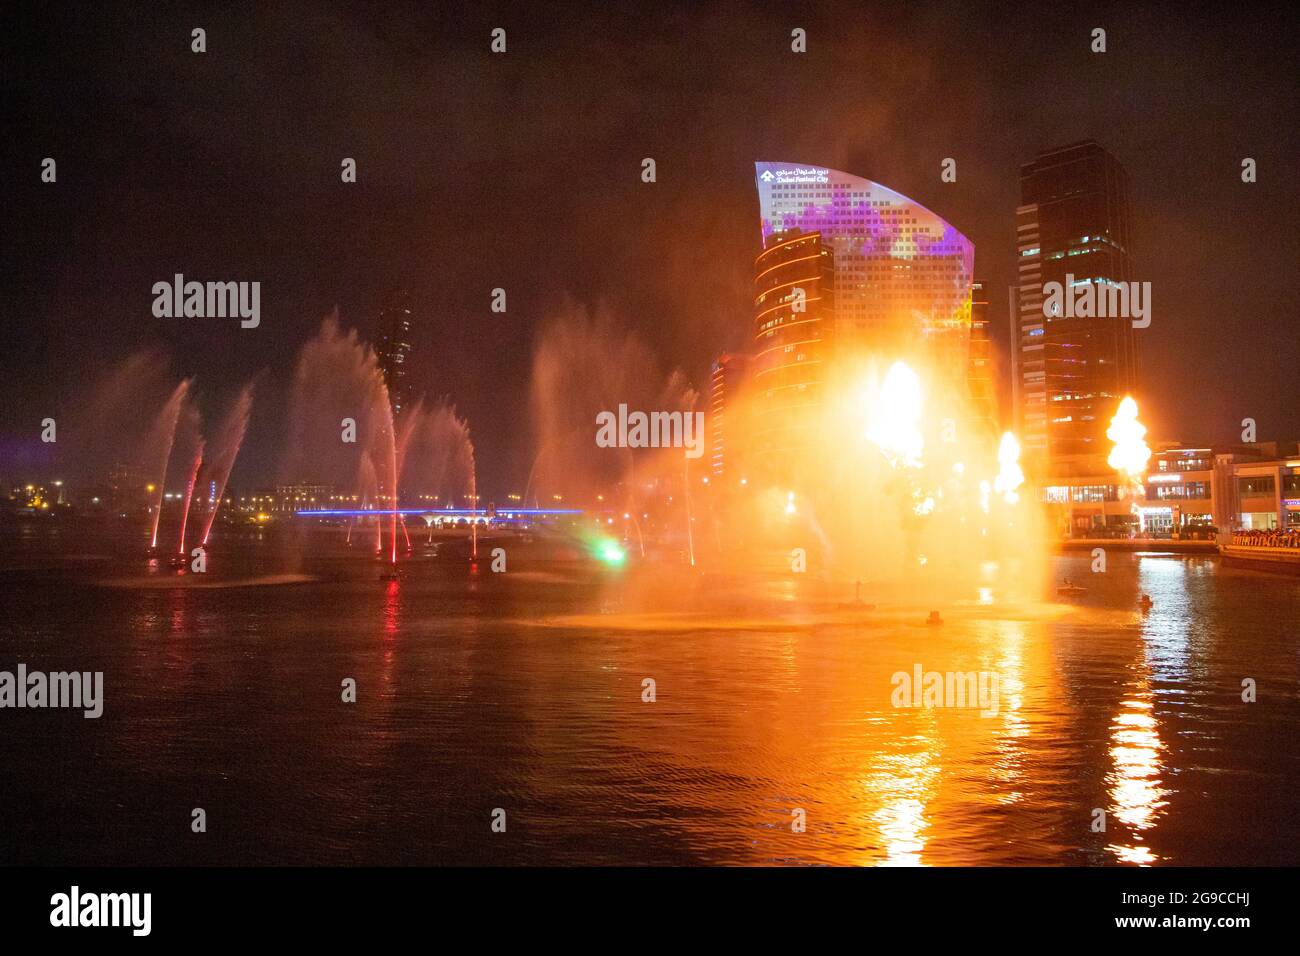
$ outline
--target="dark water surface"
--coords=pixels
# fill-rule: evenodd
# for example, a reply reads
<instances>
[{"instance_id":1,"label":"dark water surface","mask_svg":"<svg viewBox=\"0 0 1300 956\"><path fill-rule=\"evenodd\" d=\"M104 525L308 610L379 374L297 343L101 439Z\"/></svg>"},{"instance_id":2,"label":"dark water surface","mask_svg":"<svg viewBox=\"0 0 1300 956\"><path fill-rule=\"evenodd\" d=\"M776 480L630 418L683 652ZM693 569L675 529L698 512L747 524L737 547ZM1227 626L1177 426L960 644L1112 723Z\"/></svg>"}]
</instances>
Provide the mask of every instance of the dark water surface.
<instances>
[{"instance_id":1,"label":"dark water surface","mask_svg":"<svg viewBox=\"0 0 1300 956\"><path fill-rule=\"evenodd\" d=\"M413 562L400 582L379 582L377 565L356 557L303 563L309 581L234 587L144 587L143 560L100 542L80 550L57 531L31 526L6 529L0 563L0 669L103 670L106 704L98 721L68 710L0 710L0 849L5 863L735 864L1100 864L1247 865L1300 863L1300 580L1221 567L1217 559L1111 554L1108 574L1090 575L1087 558L1053 558L1053 577L1070 576L1090 589L1074 607L952 606L941 627L925 627L923 608L860 614L790 603L787 615L719 589L717 606L749 606L753 613L676 614L670 606L640 612L619 598L619 587L533 568L471 575L462 563ZM892 673L928 670L994 671L1000 677L999 711L892 707ZM284 571L282 556L245 541L204 578L213 585ZM340 702L342 678L358 681L358 703ZM190 832L192 808L206 810L207 833ZM1257 681L1258 702L1242 702L1242 679ZM507 832L491 832L493 808L506 810ZM1148 615L1133 610L1139 591L1155 599ZM791 832L792 810L806 812L806 832ZM656 701L642 702L643 678L655 680ZM1106 811L1106 832L1093 832L1094 807Z\"/></svg>"}]
</instances>

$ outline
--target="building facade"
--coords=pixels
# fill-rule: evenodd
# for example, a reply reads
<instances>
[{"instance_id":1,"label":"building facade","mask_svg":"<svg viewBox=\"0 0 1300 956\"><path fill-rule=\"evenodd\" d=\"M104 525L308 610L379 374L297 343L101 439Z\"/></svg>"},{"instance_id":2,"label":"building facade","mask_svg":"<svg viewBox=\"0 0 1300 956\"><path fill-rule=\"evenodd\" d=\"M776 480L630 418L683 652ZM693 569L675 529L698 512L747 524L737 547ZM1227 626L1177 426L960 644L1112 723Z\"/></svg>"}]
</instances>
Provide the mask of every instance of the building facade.
<instances>
[{"instance_id":1,"label":"building facade","mask_svg":"<svg viewBox=\"0 0 1300 956\"><path fill-rule=\"evenodd\" d=\"M1132 486L1107 466L1104 454L1055 459L1041 489L1042 498L1054 520L1056 531L1063 537L1080 538L1135 535L1146 537L1185 536L1210 529L1226 532L1245 530L1300 530L1300 446L1269 442L1218 449L1170 444L1156 451L1141 482Z\"/></svg>"},{"instance_id":2,"label":"building facade","mask_svg":"<svg viewBox=\"0 0 1300 956\"><path fill-rule=\"evenodd\" d=\"M710 475L720 478L725 475L742 474L746 451L745 444L747 425L746 393L750 362L749 356L737 353L723 353L714 363L711 370L708 408L709 464Z\"/></svg>"},{"instance_id":3,"label":"building facade","mask_svg":"<svg viewBox=\"0 0 1300 956\"><path fill-rule=\"evenodd\" d=\"M808 427L819 415L825 398L827 373L836 334L836 279L833 255L819 232L805 233L797 229L766 235L765 246L755 262L754 339L750 373L752 404L747 422L748 440L756 464L771 471L781 459L797 454L808 437Z\"/></svg>"},{"instance_id":4,"label":"building facade","mask_svg":"<svg viewBox=\"0 0 1300 956\"><path fill-rule=\"evenodd\" d=\"M753 374L754 462L791 462L821 422L818 416L832 390L857 381L868 362L886 365L897 359L908 361L954 392L964 393L969 389L974 245L950 224L920 204L878 183L826 167L761 161L755 166L763 250L756 263Z\"/></svg>"},{"instance_id":5,"label":"building facade","mask_svg":"<svg viewBox=\"0 0 1300 956\"><path fill-rule=\"evenodd\" d=\"M1082 292L1099 296L1131 281L1129 188L1126 173L1115 158L1095 142L1087 141L1043 152L1020 170L1021 204L1017 210L1018 282L1014 301L1013 348L1017 423L1027 458L1049 468L1051 459L1089 454L1105 447L1110 413L1123 396L1134 391L1138 382L1132 319L1125 315L1076 315L1074 308L1054 309L1043 287L1058 282L1068 298Z\"/></svg>"},{"instance_id":6,"label":"building facade","mask_svg":"<svg viewBox=\"0 0 1300 956\"><path fill-rule=\"evenodd\" d=\"M818 232L834 263L835 347L838 360L869 354L884 358L916 358L963 386L968 367L974 246L960 231L920 204L880 184L836 170L802 164L758 162L755 169L764 247L777 234Z\"/></svg>"},{"instance_id":7,"label":"building facade","mask_svg":"<svg viewBox=\"0 0 1300 956\"><path fill-rule=\"evenodd\" d=\"M408 377L408 362L411 349L412 329L412 312L407 294L399 292L393 295L378 316L378 344L375 351L389 394L389 400L395 415L400 413L411 401L410 384Z\"/></svg>"},{"instance_id":8,"label":"building facade","mask_svg":"<svg viewBox=\"0 0 1300 956\"><path fill-rule=\"evenodd\" d=\"M968 371L968 386L974 424L988 434L997 434L1001 431L992 344L989 333L989 315L990 303L987 284L977 279L972 284L971 320Z\"/></svg>"}]
</instances>

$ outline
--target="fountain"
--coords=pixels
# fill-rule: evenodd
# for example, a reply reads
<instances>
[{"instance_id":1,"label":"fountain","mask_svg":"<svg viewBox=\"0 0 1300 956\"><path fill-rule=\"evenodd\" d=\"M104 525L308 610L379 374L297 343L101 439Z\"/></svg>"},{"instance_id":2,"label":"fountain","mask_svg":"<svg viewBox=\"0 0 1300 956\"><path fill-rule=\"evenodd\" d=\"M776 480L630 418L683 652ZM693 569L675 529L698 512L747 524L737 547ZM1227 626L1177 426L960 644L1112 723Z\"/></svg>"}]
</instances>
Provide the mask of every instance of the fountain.
<instances>
[{"instance_id":1,"label":"fountain","mask_svg":"<svg viewBox=\"0 0 1300 956\"><path fill-rule=\"evenodd\" d=\"M623 331L611 313L569 305L544 327L534 356L531 386L531 405L537 453L523 499L591 504L607 492L621 507L623 541L637 540L640 554L646 553L640 515L653 505L665 522L658 539L666 548L683 550L693 558L695 550L688 482L703 477L679 448L601 448L595 441L597 415L624 406L637 411L691 413L698 399L681 372L663 373L649 348L630 332ZM588 550L599 554L601 541L591 541Z\"/></svg>"},{"instance_id":2,"label":"fountain","mask_svg":"<svg viewBox=\"0 0 1300 956\"><path fill-rule=\"evenodd\" d=\"M395 416L375 352L359 338L355 330L342 331L336 313L325 318L318 334L303 347L297 363L288 419L287 453L280 470L284 481L306 480L329 483L347 500L360 498L363 510L374 505L376 550L390 567L397 565L399 526L409 553L410 540L401 511L403 504L437 496L476 495L473 450L467 426L446 401L430 405L420 398ZM355 424L355 441L346 441L340 430L345 419ZM384 547L384 525L388 525L388 547ZM477 530L470 530L476 546Z\"/></svg>"},{"instance_id":3,"label":"fountain","mask_svg":"<svg viewBox=\"0 0 1300 956\"><path fill-rule=\"evenodd\" d=\"M393 414L386 386L374 352L359 339L355 330L341 331L336 311L325 319L318 334L304 345L297 363L289 409L285 460L280 464L283 482L313 481L327 484L351 498L350 492L362 496L389 512L393 539L389 563L396 563L397 458ZM382 554L382 525L376 516L377 550Z\"/></svg>"},{"instance_id":4,"label":"fountain","mask_svg":"<svg viewBox=\"0 0 1300 956\"><path fill-rule=\"evenodd\" d=\"M199 440L198 445L189 474L181 513L177 559L172 562L183 566L186 562L185 539L185 534L192 497L198 473L202 460L204 445L203 441Z\"/></svg>"},{"instance_id":5,"label":"fountain","mask_svg":"<svg viewBox=\"0 0 1300 956\"><path fill-rule=\"evenodd\" d=\"M193 379L186 379L178 385L159 414L153 431L158 437L157 447L162 451L156 462L157 487L157 497L154 505L150 548L156 549L163 502L165 494L165 483L170 456L174 444L177 426Z\"/></svg>"},{"instance_id":6,"label":"fountain","mask_svg":"<svg viewBox=\"0 0 1300 956\"><path fill-rule=\"evenodd\" d=\"M211 445L211 453L207 473L208 479L215 483L215 497L211 501L201 540L201 545L207 545L213 524L223 499L228 479L246 432L252 405L253 387L251 381L241 389L228 413L217 430Z\"/></svg>"},{"instance_id":7,"label":"fountain","mask_svg":"<svg viewBox=\"0 0 1300 956\"><path fill-rule=\"evenodd\" d=\"M682 449L599 447L595 440L598 412L626 407L669 412L694 408L698 400L680 374L663 375L651 352L607 313L569 306L544 327L535 352L531 395L537 446L524 499L608 500L622 506L624 550L640 555L609 582L624 606L657 609L667 602L721 600L721 588L734 585L739 602L778 592L786 607L860 613L904 601L927 621L947 620L946 606L1041 600L1047 578L1041 504L1019 491L1025 479L1014 434L1000 435L975 413L964 379L924 352L887 356L865 353L846 358L789 414L787 438L764 456L737 457L736 444L727 446L726 470L713 470L710 460L683 460ZM725 421L752 436L776 425L762 394L728 391ZM878 596L864 601L861 581ZM695 534L701 520L710 533Z\"/></svg>"}]
</instances>

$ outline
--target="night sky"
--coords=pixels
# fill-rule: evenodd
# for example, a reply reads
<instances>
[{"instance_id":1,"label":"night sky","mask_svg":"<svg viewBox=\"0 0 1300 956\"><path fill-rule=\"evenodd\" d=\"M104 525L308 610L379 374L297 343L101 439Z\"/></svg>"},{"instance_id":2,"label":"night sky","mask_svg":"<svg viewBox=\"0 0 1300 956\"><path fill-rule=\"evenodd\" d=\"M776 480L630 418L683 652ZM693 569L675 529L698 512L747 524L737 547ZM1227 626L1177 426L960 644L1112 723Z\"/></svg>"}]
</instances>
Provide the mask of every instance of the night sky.
<instances>
[{"instance_id":1,"label":"night sky","mask_svg":"<svg viewBox=\"0 0 1300 956\"><path fill-rule=\"evenodd\" d=\"M1135 220L1135 280L1153 282L1153 325L1139 333L1142 414L1157 441L1235 442L1243 416L1257 419L1260 440L1300 438L1297 296L1297 19L1287 6L1026 4L1024 9L936 4L574 5L339 5L280 3L256 11L169 5L29 5L5 17L1 310L6 338L0 381L0 477L19 478L40 467L39 420L88 398L92 371L149 345L170 354L175 378L190 374L213 412L242 383L264 369L249 439L231 481L239 488L273 480L293 357L333 306L369 339L386 292L409 288L417 316L412 378L417 390L453 399L474 432L482 490L492 497L522 487L533 453L527 398L533 344L544 323L568 309L601 305L651 346L665 372L679 365L701 386L716 353L747 344L758 229L754 160L819 163L878 181L930 207L974 240L977 276L990 282L999 361L1007 368L1006 287L1014 281L1018 168L1039 150L1091 137L1114 153L1130 174ZM151 286L179 272L192 279L262 282L261 328L244 331L235 319L154 319ZM340 182L342 157L358 160L358 184ZM509 52L490 54L489 33L505 27ZM790 52L791 28L808 30L808 53ZM57 159L58 184L40 183L40 161ZM508 313L488 310L493 287L507 289ZM1091 53L1089 32L1107 29L1108 53ZM942 158L958 160L958 182L940 182ZM207 53L190 52L190 30L207 29ZM657 160L658 183L640 182L642 158ZM1239 164L1255 157L1259 182L1242 184Z\"/></svg>"}]
</instances>

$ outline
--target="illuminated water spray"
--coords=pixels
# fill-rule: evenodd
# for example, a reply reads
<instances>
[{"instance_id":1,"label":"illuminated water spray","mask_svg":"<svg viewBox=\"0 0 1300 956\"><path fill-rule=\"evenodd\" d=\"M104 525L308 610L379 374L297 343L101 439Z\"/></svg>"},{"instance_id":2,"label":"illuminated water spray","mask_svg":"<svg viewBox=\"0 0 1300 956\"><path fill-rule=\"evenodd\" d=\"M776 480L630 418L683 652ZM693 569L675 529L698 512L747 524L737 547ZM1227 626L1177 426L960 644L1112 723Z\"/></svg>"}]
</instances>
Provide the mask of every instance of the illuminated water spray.
<instances>
[{"instance_id":1,"label":"illuminated water spray","mask_svg":"<svg viewBox=\"0 0 1300 956\"><path fill-rule=\"evenodd\" d=\"M188 515L199 469L202 462L204 444L201 440L198 445L188 478L182 510L178 547L178 553L183 556L185 552L184 541Z\"/></svg>"},{"instance_id":2,"label":"illuminated water spray","mask_svg":"<svg viewBox=\"0 0 1300 956\"><path fill-rule=\"evenodd\" d=\"M890 368L877 393L872 396L869 422L866 431L866 438L877 445L893 466L920 467L924 444L924 438L920 427L923 411L922 387L918 375L902 361L897 361Z\"/></svg>"},{"instance_id":3,"label":"illuminated water spray","mask_svg":"<svg viewBox=\"0 0 1300 956\"><path fill-rule=\"evenodd\" d=\"M165 491L167 468L181 411L192 381L187 378L177 386L160 414L160 422L162 434L161 449L162 453L159 461L160 477L157 483L157 498L154 509L154 519L151 534L151 548L157 548L158 531Z\"/></svg>"},{"instance_id":4,"label":"illuminated water spray","mask_svg":"<svg viewBox=\"0 0 1300 956\"><path fill-rule=\"evenodd\" d=\"M1020 446L1013 433L1007 432L1002 435L997 455L999 470L992 488L1003 497L1007 504L1016 504L1019 500L1018 488L1023 484L1025 476L1019 463L1020 453Z\"/></svg>"},{"instance_id":5,"label":"illuminated water spray","mask_svg":"<svg viewBox=\"0 0 1300 956\"><path fill-rule=\"evenodd\" d=\"M203 533L201 543L206 546L214 521L223 499L230 473L241 446L248 425L254 386L250 383L241 390L228 416L220 427L212 444L210 476L216 484L215 498L211 503Z\"/></svg>"}]
</instances>

